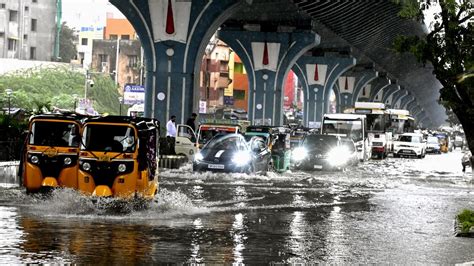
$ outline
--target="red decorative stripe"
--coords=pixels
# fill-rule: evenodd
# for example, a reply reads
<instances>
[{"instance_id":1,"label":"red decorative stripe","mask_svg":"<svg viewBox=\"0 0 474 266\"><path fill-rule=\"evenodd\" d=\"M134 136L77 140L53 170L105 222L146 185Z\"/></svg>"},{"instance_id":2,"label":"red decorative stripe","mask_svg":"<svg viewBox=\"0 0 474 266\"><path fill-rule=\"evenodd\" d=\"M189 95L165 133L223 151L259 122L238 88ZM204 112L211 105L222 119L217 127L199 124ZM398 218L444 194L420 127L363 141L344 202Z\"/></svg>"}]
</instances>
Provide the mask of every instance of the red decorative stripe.
<instances>
[{"instance_id":1,"label":"red decorative stripe","mask_svg":"<svg viewBox=\"0 0 474 266\"><path fill-rule=\"evenodd\" d=\"M319 79L318 66L316 63L315 68L314 79L315 81L319 81Z\"/></svg>"},{"instance_id":2,"label":"red decorative stripe","mask_svg":"<svg viewBox=\"0 0 474 266\"><path fill-rule=\"evenodd\" d=\"M167 16L166 23L166 33L169 34L173 34L175 33L174 20L172 5L172 4L171 0L168 0Z\"/></svg>"},{"instance_id":3,"label":"red decorative stripe","mask_svg":"<svg viewBox=\"0 0 474 266\"><path fill-rule=\"evenodd\" d=\"M264 65L268 65L269 63L269 58L268 51L267 42L265 42L264 45L263 57L262 64Z\"/></svg>"}]
</instances>

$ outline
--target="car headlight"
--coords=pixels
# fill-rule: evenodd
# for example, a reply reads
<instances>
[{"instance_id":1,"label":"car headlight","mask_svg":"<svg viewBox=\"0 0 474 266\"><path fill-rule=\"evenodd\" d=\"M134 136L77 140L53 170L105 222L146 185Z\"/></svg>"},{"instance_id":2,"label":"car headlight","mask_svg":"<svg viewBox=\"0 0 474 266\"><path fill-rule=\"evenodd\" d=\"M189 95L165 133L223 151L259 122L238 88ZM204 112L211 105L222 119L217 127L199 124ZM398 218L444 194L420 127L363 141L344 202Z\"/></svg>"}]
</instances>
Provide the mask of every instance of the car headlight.
<instances>
[{"instance_id":1,"label":"car headlight","mask_svg":"<svg viewBox=\"0 0 474 266\"><path fill-rule=\"evenodd\" d=\"M330 164L334 166L340 166L348 162L349 158L349 150L345 147L336 147L329 151L329 153L327 155L327 159Z\"/></svg>"},{"instance_id":2,"label":"car headlight","mask_svg":"<svg viewBox=\"0 0 474 266\"><path fill-rule=\"evenodd\" d=\"M300 161L304 159L308 156L308 152L306 148L302 147L298 147L294 149L292 153L292 159L295 161Z\"/></svg>"},{"instance_id":3,"label":"car headlight","mask_svg":"<svg viewBox=\"0 0 474 266\"><path fill-rule=\"evenodd\" d=\"M236 164L238 166L242 166L246 165L250 162L251 158L251 156L249 152L245 151L238 151L233 155L232 162Z\"/></svg>"},{"instance_id":4,"label":"car headlight","mask_svg":"<svg viewBox=\"0 0 474 266\"><path fill-rule=\"evenodd\" d=\"M199 152L197 153L196 153L194 157L195 161L200 161L204 159L203 155Z\"/></svg>"},{"instance_id":5,"label":"car headlight","mask_svg":"<svg viewBox=\"0 0 474 266\"><path fill-rule=\"evenodd\" d=\"M64 157L64 163L65 165L69 165L73 162L72 161L70 157L66 157L65 159Z\"/></svg>"},{"instance_id":6,"label":"car headlight","mask_svg":"<svg viewBox=\"0 0 474 266\"><path fill-rule=\"evenodd\" d=\"M34 154L31 158L31 162L34 164L37 164L39 162L39 158L36 156Z\"/></svg>"},{"instance_id":7,"label":"car headlight","mask_svg":"<svg viewBox=\"0 0 474 266\"><path fill-rule=\"evenodd\" d=\"M82 165L83 170L88 171L92 168L91 167L90 163L86 162L85 161Z\"/></svg>"},{"instance_id":8,"label":"car headlight","mask_svg":"<svg viewBox=\"0 0 474 266\"><path fill-rule=\"evenodd\" d=\"M126 165L124 164L120 164L118 167L118 171L121 172L125 172L126 170Z\"/></svg>"}]
</instances>

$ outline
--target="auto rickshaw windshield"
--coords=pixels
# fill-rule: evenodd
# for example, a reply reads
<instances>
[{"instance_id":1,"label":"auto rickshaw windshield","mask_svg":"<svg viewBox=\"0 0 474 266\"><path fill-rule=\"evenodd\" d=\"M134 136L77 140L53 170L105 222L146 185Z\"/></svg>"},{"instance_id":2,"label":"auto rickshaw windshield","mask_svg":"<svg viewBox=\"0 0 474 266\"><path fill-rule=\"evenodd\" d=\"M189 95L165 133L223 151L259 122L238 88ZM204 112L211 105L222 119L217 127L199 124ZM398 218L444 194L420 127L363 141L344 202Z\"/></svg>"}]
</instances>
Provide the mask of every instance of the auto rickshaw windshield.
<instances>
[{"instance_id":1,"label":"auto rickshaw windshield","mask_svg":"<svg viewBox=\"0 0 474 266\"><path fill-rule=\"evenodd\" d=\"M31 132L29 138L29 144L32 145L46 146L61 147L79 147L79 131L78 126L74 123L68 122L34 121L31 126Z\"/></svg>"},{"instance_id":2,"label":"auto rickshaw windshield","mask_svg":"<svg viewBox=\"0 0 474 266\"><path fill-rule=\"evenodd\" d=\"M136 141L135 132L133 128L129 126L121 125L112 125L94 124L90 124L85 127L83 135L82 145L81 149L86 150L93 151L116 152L123 152L127 153L134 152L136 148Z\"/></svg>"}]
</instances>

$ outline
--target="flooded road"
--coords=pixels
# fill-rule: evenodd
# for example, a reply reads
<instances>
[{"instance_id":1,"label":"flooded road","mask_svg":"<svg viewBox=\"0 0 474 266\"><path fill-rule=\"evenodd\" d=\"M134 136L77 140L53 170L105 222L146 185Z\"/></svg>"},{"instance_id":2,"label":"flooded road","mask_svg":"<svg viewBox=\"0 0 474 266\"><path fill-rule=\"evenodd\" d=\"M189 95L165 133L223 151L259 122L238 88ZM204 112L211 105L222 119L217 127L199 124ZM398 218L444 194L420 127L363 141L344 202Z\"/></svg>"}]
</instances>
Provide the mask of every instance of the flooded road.
<instances>
[{"instance_id":1,"label":"flooded road","mask_svg":"<svg viewBox=\"0 0 474 266\"><path fill-rule=\"evenodd\" d=\"M383 161L373 160L344 172L291 172L280 175L252 176L237 174L192 173L189 167L161 173L160 193L147 210L119 214L98 208L86 198L68 190L56 191L51 199L41 199L27 196L18 188L0 188L0 262L5 263L112 263L116 264L183 263L296 263L315 262L338 263L393 263L402 264L425 263L448 264L474 261L474 239L453 237L453 217L464 208L474 209L474 187L469 181L472 172L462 173L460 163L461 151L451 153L440 155L429 155L424 159L401 159L389 158Z\"/></svg>"}]
</instances>

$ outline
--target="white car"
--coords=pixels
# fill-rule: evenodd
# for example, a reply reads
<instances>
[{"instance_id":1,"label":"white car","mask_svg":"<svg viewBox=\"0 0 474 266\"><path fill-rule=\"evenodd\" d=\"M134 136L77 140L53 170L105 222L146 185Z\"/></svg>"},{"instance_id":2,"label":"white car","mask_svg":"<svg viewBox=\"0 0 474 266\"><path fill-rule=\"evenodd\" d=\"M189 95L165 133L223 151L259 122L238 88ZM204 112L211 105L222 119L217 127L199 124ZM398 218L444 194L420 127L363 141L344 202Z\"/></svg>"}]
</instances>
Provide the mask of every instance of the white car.
<instances>
[{"instance_id":1,"label":"white car","mask_svg":"<svg viewBox=\"0 0 474 266\"><path fill-rule=\"evenodd\" d=\"M426 143L423 139L423 135L415 133L405 133L400 135L397 141L394 142L394 157L409 156L416 156L419 158L424 158L426 153Z\"/></svg>"}]
</instances>

